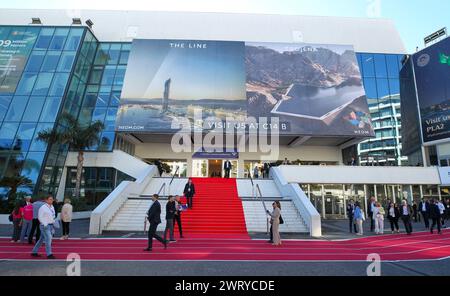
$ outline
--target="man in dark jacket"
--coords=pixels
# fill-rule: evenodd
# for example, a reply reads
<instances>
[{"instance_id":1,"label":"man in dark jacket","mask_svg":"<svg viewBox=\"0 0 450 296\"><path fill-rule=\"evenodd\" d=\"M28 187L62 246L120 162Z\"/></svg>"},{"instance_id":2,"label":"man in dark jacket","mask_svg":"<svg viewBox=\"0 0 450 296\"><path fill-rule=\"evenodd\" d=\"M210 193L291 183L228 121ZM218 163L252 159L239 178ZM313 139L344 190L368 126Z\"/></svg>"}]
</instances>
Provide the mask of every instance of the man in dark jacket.
<instances>
[{"instance_id":1,"label":"man in dark jacket","mask_svg":"<svg viewBox=\"0 0 450 296\"><path fill-rule=\"evenodd\" d=\"M350 201L347 205L347 209L346 207L347 212L347 216L349 220L349 230L351 234L354 229L354 233L357 233L356 222L355 224L354 217L354 211L355 209L354 200L350 200Z\"/></svg>"},{"instance_id":2,"label":"man in dark jacket","mask_svg":"<svg viewBox=\"0 0 450 296\"><path fill-rule=\"evenodd\" d=\"M434 228L437 224L438 234L441 234L441 215L440 210L438 206L435 201L436 200L432 200L429 206L429 216L432 220L432 224L430 230L431 234L435 233L434 232Z\"/></svg>"},{"instance_id":3,"label":"man in dark jacket","mask_svg":"<svg viewBox=\"0 0 450 296\"><path fill-rule=\"evenodd\" d=\"M166 208L166 227L164 233L164 241L166 241L167 233L167 231L169 231L170 237L170 242L175 242L174 235L174 219L176 211L176 205L173 196L169 196L168 203L167 201Z\"/></svg>"},{"instance_id":4,"label":"man in dark jacket","mask_svg":"<svg viewBox=\"0 0 450 296\"><path fill-rule=\"evenodd\" d=\"M153 203L147 213L147 218L150 224L150 226L148 232L148 248L143 250L146 251L152 251L152 244L153 238L155 238L163 244L165 249L167 249L167 241L163 240L160 236L156 234L157 227L161 222L161 217L160 219L161 211L161 206L158 200L159 196L155 193L152 198Z\"/></svg>"},{"instance_id":5,"label":"man in dark jacket","mask_svg":"<svg viewBox=\"0 0 450 296\"><path fill-rule=\"evenodd\" d=\"M192 209L193 205L193 198L195 194L195 187L192 181L193 180L189 178L188 183L186 184L183 192L185 197L187 198L188 207Z\"/></svg>"},{"instance_id":6,"label":"man in dark jacket","mask_svg":"<svg viewBox=\"0 0 450 296\"><path fill-rule=\"evenodd\" d=\"M412 227L411 218L413 213L412 208L407 202L406 200L403 200L402 203L399 208L400 216L404 224L407 234L407 235L411 235L413 230Z\"/></svg>"},{"instance_id":7,"label":"man in dark jacket","mask_svg":"<svg viewBox=\"0 0 450 296\"><path fill-rule=\"evenodd\" d=\"M375 197L371 197L369 201L367 212L367 216L369 217L370 221L370 230L372 233L375 229L375 221L373 216L373 212L376 206L376 201Z\"/></svg>"},{"instance_id":8,"label":"man in dark jacket","mask_svg":"<svg viewBox=\"0 0 450 296\"><path fill-rule=\"evenodd\" d=\"M180 196L176 195L175 198L175 202L176 210L174 220L174 228L175 226L175 222L178 226L179 231L180 235L180 238L184 238L183 235L182 229L181 216L182 212L180 209L180 208L182 205L180 200Z\"/></svg>"},{"instance_id":9,"label":"man in dark jacket","mask_svg":"<svg viewBox=\"0 0 450 296\"><path fill-rule=\"evenodd\" d=\"M232 167L232 163L228 160L226 160L224 164L225 178L230 178L230 174Z\"/></svg>"},{"instance_id":10,"label":"man in dark jacket","mask_svg":"<svg viewBox=\"0 0 450 296\"><path fill-rule=\"evenodd\" d=\"M419 203L419 207L418 209L420 212L423 218L425 225L426 229L429 229L430 226L429 223L430 204L428 200L424 199L421 199L423 200Z\"/></svg>"}]
</instances>

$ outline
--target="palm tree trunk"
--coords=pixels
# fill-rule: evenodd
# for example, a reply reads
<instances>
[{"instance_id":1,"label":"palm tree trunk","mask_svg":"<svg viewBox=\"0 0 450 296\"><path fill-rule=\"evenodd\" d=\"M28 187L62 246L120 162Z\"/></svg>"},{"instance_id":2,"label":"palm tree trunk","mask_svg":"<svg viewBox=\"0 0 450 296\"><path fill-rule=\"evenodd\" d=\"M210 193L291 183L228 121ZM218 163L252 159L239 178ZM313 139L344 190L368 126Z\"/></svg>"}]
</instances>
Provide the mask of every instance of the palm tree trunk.
<instances>
[{"instance_id":1,"label":"palm tree trunk","mask_svg":"<svg viewBox=\"0 0 450 296\"><path fill-rule=\"evenodd\" d=\"M84 158L84 153L83 151L79 151L78 154L77 163L76 182L75 193L75 197L77 200L80 196L80 192L81 184L82 173Z\"/></svg>"}]
</instances>

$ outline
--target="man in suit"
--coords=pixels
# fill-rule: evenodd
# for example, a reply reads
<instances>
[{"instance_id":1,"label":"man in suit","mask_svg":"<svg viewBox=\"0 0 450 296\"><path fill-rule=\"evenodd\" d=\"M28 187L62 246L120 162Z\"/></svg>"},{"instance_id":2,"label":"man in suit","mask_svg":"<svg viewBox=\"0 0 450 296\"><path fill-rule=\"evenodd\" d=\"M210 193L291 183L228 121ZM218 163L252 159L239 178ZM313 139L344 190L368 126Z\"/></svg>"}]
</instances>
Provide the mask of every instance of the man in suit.
<instances>
[{"instance_id":1,"label":"man in suit","mask_svg":"<svg viewBox=\"0 0 450 296\"><path fill-rule=\"evenodd\" d=\"M174 238L174 221L176 209L176 204L174 199L173 196L169 196L168 201L166 205L166 227L164 233L164 241L166 241L167 233L167 231L169 231L170 237L170 242L177 242Z\"/></svg>"},{"instance_id":2,"label":"man in suit","mask_svg":"<svg viewBox=\"0 0 450 296\"><path fill-rule=\"evenodd\" d=\"M174 228L176 223L177 225L178 223L179 234L180 232L180 238L184 238L183 236L181 218L181 213L180 209L181 205L180 196L176 195L175 198L176 210L174 218Z\"/></svg>"},{"instance_id":3,"label":"man in suit","mask_svg":"<svg viewBox=\"0 0 450 296\"><path fill-rule=\"evenodd\" d=\"M161 222L161 217L160 219L161 211L161 206L158 200L159 198L158 194L154 194L152 198L153 203L147 213L147 218L150 224L150 226L148 232L148 247L143 251L152 251L152 244L153 238L155 238L163 244L165 249L167 249L167 241L163 240L160 236L156 234L157 227Z\"/></svg>"},{"instance_id":4,"label":"man in suit","mask_svg":"<svg viewBox=\"0 0 450 296\"><path fill-rule=\"evenodd\" d=\"M430 227L429 222L430 208L430 204L428 200L426 199L421 199L423 200L419 203L419 207L418 209L420 212L423 218L425 225L426 229L429 229Z\"/></svg>"},{"instance_id":5,"label":"man in suit","mask_svg":"<svg viewBox=\"0 0 450 296\"><path fill-rule=\"evenodd\" d=\"M376 201L375 197L371 197L371 198L368 205L367 213L371 223L370 226L370 231L373 232L374 232L375 227L373 213L376 206Z\"/></svg>"},{"instance_id":6,"label":"man in suit","mask_svg":"<svg viewBox=\"0 0 450 296\"><path fill-rule=\"evenodd\" d=\"M230 178L230 172L232 168L232 165L230 161L228 160L226 160L224 164L225 178Z\"/></svg>"},{"instance_id":7,"label":"man in suit","mask_svg":"<svg viewBox=\"0 0 450 296\"><path fill-rule=\"evenodd\" d=\"M434 232L434 228L437 224L438 234L441 234L441 212L439 208L439 207L435 201L436 200L432 200L429 206L429 218L433 219L432 220L432 224L430 229L430 233L433 234Z\"/></svg>"},{"instance_id":8,"label":"man in suit","mask_svg":"<svg viewBox=\"0 0 450 296\"><path fill-rule=\"evenodd\" d=\"M408 204L406 200L404 200L403 199L402 204L399 209L402 221L404 222L405 228L408 235L411 235L413 230L412 228L411 217L413 214L412 207L409 205Z\"/></svg>"},{"instance_id":9,"label":"man in suit","mask_svg":"<svg viewBox=\"0 0 450 296\"><path fill-rule=\"evenodd\" d=\"M264 174L263 174L264 176L262 177L266 179L269 178L270 172L270 167L269 163L265 162L267 163L264 163L263 170Z\"/></svg>"},{"instance_id":10,"label":"man in suit","mask_svg":"<svg viewBox=\"0 0 450 296\"><path fill-rule=\"evenodd\" d=\"M192 209L193 205L193 198L195 194L195 187L192 181L193 180L189 178L188 183L186 184L183 192L185 197L187 198L188 207Z\"/></svg>"},{"instance_id":11,"label":"man in suit","mask_svg":"<svg viewBox=\"0 0 450 296\"><path fill-rule=\"evenodd\" d=\"M354 233L357 233L356 222L355 224L354 218L354 214L355 206L353 198L348 204L347 207L347 216L349 220L349 230L351 234L354 229Z\"/></svg>"}]
</instances>

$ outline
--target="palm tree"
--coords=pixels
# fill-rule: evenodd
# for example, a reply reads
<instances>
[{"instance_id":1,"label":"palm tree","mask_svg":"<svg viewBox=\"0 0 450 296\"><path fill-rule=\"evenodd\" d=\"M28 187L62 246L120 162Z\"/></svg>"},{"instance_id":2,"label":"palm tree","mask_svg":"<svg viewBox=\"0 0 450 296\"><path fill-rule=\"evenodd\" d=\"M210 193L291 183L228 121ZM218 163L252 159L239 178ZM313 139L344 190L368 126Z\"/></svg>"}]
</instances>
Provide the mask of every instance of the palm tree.
<instances>
[{"instance_id":1,"label":"palm tree","mask_svg":"<svg viewBox=\"0 0 450 296\"><path fill-rule=\"evenodd\" d=\"M89 124L80 124L75 117L68 113L64 113L61 117L60 124L66 128L59 130L55 128L42 131L38 133L38 140L45 142L50 145L53 144L69 145L71 150L78 152L76 177L75 198L79 198L80 193L81 181L84 158L84 151L96 144L99 140L99 134L104 129L104 125L100 120Z\"/></svg>"},{"instance_id":2,"label":"palm tree","mask_svg":"<svg viewBox=\"0 0 450 296\"><path fill-rule=\"evenodd\" d=\"M12 176L4 176L0 181L0 186L9 188L8 195L8 204L14 204L15 202L17 191L19 187L29 187L31 188L33 184L32 180L24 176L18 175L14 175Z\"/></svg>"}]
</instances>

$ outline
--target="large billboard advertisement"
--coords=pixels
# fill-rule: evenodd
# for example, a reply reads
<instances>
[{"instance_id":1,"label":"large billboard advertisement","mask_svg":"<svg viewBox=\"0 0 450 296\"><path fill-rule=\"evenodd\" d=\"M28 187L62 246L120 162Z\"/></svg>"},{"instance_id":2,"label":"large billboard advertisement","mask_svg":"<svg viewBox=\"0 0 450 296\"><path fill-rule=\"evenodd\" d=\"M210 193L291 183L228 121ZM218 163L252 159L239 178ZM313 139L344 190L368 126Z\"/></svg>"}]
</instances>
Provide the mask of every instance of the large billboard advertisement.
<instances>
[{"instance_id":1,"label":"large billboard advertisement","mask_svg":"<svg viewBox=\"0 0 450 296\"><path fill-rule=\"evenodd\" d=\"M445 139L450 137L450 38L435 44L415 55L413 58L417 88L417 93L420 110L423 140L424 144Z\"/></svg>"},{"instance_id":2,"label":"large billboard advertisement","mask_svg":"<svg viewBox=\"0 0 450 296\"><path fill-rule=\"evenodd\" d=\"M0 27L0 93L14 93L16 89L21 77L29 56L36 41L39 30L28 30L27 28L5 27Z\"/></svg>"},{"instance_id":3,"label":"large billboard advertisement","mask_svg":"<svg viewBox=\"0 0 450 296\"><path fill-rule=\"evenodd\" d=\"M169 133L178 132L172 128L173 120L180 117L189 119L194 127L199 124L194 112L201 110L203 118L212 117L219 121L245 122L250 118L257 120L256 128L272 129L274 124L261 124L263 120L271 123L275 117L279 121L278 127L282 135L350 136L357 137L373 136L373 130L356 57L352 46L334 45L235 42L229 41L168 40L134 40L132 50L127 68L116 125L118 131ZM250 130L254 125L238 125Z\"/></svg>"}]
</instances>

